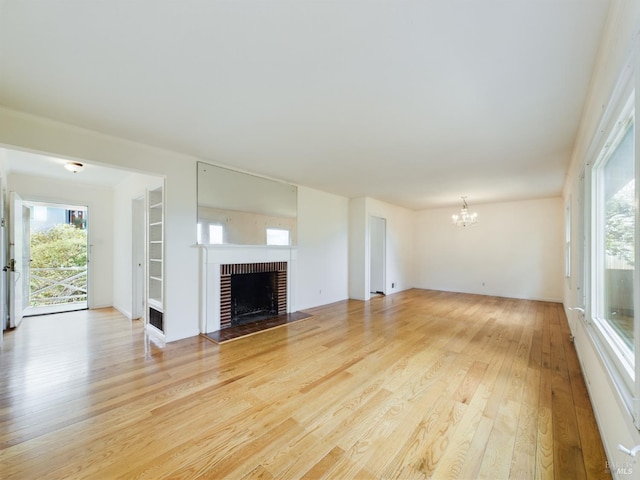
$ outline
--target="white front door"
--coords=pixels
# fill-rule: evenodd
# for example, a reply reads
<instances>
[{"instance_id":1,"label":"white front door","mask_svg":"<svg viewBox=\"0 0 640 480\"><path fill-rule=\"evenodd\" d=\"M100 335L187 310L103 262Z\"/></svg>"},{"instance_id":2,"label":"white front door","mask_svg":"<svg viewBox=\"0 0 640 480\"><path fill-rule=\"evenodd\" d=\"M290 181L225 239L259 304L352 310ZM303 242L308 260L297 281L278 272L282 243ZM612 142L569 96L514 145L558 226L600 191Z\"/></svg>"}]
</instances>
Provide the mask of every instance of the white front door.
<instances>
[{"instance_id":1,"label":"white front door","mask_svg":"<svg viewBox=\"0 0 640 480\"><path fill-rule=\"evenodd\" d=\"M9 268L10 272L9 283L9 317L9 327L17 327L23 319L24 310L29 306L30 276L30 209L24 205L21 197L15 192L10 193L10 220L9 224L10 246L10 255Z\"/></svg>"}]
</instances>

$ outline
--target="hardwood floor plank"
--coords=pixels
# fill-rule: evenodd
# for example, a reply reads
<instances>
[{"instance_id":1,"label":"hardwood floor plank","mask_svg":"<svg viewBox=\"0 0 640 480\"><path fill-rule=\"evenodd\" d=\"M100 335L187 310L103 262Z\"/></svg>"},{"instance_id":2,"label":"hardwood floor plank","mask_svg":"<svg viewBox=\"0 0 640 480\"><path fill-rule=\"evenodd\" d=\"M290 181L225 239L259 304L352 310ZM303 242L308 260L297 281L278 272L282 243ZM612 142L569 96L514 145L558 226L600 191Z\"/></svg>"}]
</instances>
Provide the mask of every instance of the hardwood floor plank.
<instances>
[{"instance_id":1,"label":"hardwood floor plank","mask_svg":"<svg viewBox=\"0 0 640 480\"><path fill-rule=\"evenodd\" d=\"M535 471L535 479L551 479L555 478L554 469L553 444L553 431L551 410L543 407L538 412L538 427L535 462L536 466Z\"/></svg>"},{"instance_id":2,"label":"hardwood floor plank","mask_svg":"<svg viewBox=\"0 0 640 480\"><path fill-rule=\"evenodd\" d=\"M470 402L483 378L488 366L487 364L483 362L473 361L472 365L465 376L458 390L454 393L453 398L456 401L466 404L470 403Z\"/></svg>"},{"instance_id":3,"label":"hardwood floor plank","mask_svg":"<svg viewBox=\"0 0 640 480\"><path fill-rule=\"evenodd\" d=\"M562 332L559 323L551 323L551 385L553 392L552 403L554 438L554 469L557 477L562 478L572 474L576 478L585 478L584 461L581 450L575 409L566 358L566 353L562 339Z\"/></svg>"},{"instance_id":4,"label":"hardwood floor plank","mask_svg":"<svg viewBox=\"0 0 640 480\"><path fill-rule=\"evenodd\" d=\"M597 434L598 428L590 408L576 407L576 411L578 426L580 434L580 447L583 452L586 473L585 478L600 478L598 477L608 478L608 464L602 462L606 457L600 437Z\"/></svg>"},{"instance_id":5,"label":"hardwood floor plank","mask_svg":"<svg viewBox=\"0 0 640 480\"><path fill-rule=\"evenodd\" d=\"M335 447L308 471L300 477L303 479L307 479L312 480L321 478L328 473L332 471L337 462L344 456L345 452L339 447Z\"/></svg>"},{"instance_id":6,"label":"hardwood floor plank","mask_svg":"<svg viewBox=\"0 0 640 480\"><path fill-rule=\"evenodd\" d=\"M6 332L0 357L0 469L3 479L188 478L452 478L607 478L605 455L561 304L422 290L411 290L366 301L346 301L308 310L313 318L219 346L198 336L164 345L145 334L142 323L129 321L112 308L25 319L20 328Z\"/></svg>"},{"instance_id":7,"label":"hardwood floor plank","mask_svg":"<svg viewBox=\"0 0 640 480\"><path fill-rule=\"evenodd\" d=\"M490 436L493 426L495 420L482 415L474 433L473 438L470 445L460 470L460 475L456 478L465 479L475 479L479 478L479 471L484 460L484 456L486 451L486 445ZM499 478L494 475L493 478Z\"/></svg>"},{"instance_id":8,"label":"hardwood floor plank","mask_svg":"<svg viewBox=\"0 0 640 480\"><path fill-rule=\"evenodd\" d=\"M477 432L481 430L480 425L483 420L490 422L482 415L489 395L482 392L483 387L480 383L471 400L465 407L458 425L455 429L441 458L435 468L433 478L443 479L474 478L482 457L472 450L472 444ZM463 473L464 466L474 471L473 477ZM474 459L478 460L476 465Z\"/></svg>"},{"instance_id":9,"label":"hardwood floor plank","mask_svg":"<svg viewBox=\"0 0 640 480\"><path fill-rule=\"evenodd\" d=\"M521 409L521 405L506 399L505 401L501 403L500 409L494 420L493 427L488 438L478 476L481 478L509 478L509 474L514 450L516 430Z\"/></svg>"},{"instance_id":10,"label":"hardwood floor plank","mask_svg":"<svg viewBox=\"0 0 640 480\"><path fill-rule=\"evenodd\" d=\"M510 477L515 478L534 478L536 469L536 447L538 439L538 410L540 390L540 374L539 370L535 368L527 367L522 402L522 409L518 424L512 460Z\"/></svg>"}]
</instances>

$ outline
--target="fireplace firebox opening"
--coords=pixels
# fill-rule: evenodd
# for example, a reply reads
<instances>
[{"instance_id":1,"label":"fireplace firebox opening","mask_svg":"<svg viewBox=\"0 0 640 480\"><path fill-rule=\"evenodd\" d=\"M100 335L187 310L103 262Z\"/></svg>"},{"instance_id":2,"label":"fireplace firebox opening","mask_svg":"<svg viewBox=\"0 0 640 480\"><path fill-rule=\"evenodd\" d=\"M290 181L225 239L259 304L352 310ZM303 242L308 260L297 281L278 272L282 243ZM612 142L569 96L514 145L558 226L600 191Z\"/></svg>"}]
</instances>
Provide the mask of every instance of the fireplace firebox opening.
<instances>
[{"instance_id":1,"label":"fireplace firebox opening","mask_svg":"<svg viewBox=\"0 0 640 480\"><path fill-rule=\"evenodd\" d=\"M287 262L267 262L265 263L235 264L221 265L221 278L220 329L256 322L287 313Z\"/></svg>"},{"instance_id":2,"label":"fireplace firebox opening","mask_svg":"<svg viewBox=\"0 0 640 480\"><path fill-rule=\"evenodd\" d=\"M231 276L231 326L234 326L270 318L278 314L277 307L277 297L276 272L263 272L255 273L235 274Z\"/></svg>"}]
</instances>

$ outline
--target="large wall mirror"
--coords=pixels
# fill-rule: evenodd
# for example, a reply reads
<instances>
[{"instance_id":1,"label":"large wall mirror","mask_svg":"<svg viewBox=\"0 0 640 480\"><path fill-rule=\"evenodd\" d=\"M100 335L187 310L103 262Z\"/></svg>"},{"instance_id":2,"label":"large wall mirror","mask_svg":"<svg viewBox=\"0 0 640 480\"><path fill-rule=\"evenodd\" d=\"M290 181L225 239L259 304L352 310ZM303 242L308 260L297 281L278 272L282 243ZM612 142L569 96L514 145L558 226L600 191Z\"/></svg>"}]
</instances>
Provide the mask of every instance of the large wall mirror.
<instances>
[{"instance_id":1,"label":"large wall mirror","mask_svg":"<svg viewBox=\"0 0 640 480\"><path fill-rule=\"evenodd\" d=\"M197 243L202 244L276 245L295 245L297 241L297 187L284 183L204 163L198 161L197 178L198 219L197 232Z\"/></svg>"}]
</instances>

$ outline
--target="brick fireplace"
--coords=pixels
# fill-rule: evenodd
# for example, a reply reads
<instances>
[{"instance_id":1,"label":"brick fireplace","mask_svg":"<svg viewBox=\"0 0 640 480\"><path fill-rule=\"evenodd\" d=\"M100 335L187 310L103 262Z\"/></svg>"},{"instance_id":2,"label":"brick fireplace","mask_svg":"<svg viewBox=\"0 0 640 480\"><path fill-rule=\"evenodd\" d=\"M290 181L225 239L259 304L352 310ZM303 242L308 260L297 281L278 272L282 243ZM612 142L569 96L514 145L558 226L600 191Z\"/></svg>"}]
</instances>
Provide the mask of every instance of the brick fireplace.
<instances>
[{"instance_id":1,"label":"brick fireplace","mask_svg":"<svg viewBox=\"0 0 640 480\"><path fill-rule=\"evenodd\" d=\"M260 262L256 263L224 264L220 265L220 329L267 318L287 313L287 262Z\"/></svg>"}]
</instances>

